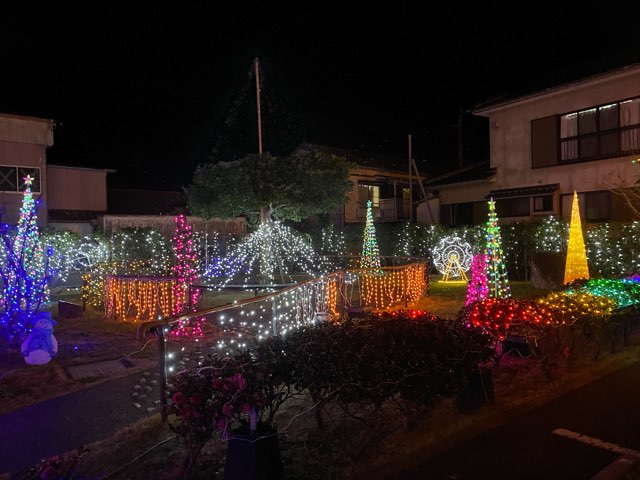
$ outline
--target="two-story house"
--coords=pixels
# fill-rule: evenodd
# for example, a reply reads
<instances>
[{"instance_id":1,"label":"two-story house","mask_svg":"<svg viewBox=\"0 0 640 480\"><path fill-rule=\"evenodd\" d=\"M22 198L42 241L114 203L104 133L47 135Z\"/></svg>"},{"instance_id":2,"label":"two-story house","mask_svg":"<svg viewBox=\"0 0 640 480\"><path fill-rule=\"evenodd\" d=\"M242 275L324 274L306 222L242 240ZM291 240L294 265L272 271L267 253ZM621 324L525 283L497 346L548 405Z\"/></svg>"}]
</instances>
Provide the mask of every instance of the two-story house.
<instances>
[{"instance_id":1,"label":"two-story house","mask_svg":"<svg viewBox=\"0 0 640 480\"><path fill-rule=\"evenodd\" d=\"M640 166L631 163L640 155L640 65L632 65L523 96L477 106L472 113L488 118L490 141L490 166L472 183L468 181L429 185L430 189L439 190L441 217L452 218L450 212L481 210L475 204L484 203L490 197L495 198L498 216L504 221L525 220L540 215L557 214L569 220L573 192L577 190L582 216L586 221L627 220L633 217L624 197L615 193L635 185L640 177ZM477 223L477 218L470 222L468 214L462 223Z\"/></svg>"},{"instance_id":2,"label":"two-story house","mask_svg":"<svg viewBox=\"0 0 640 480\"><path fill-rule=\"evenodd\" d=\"M353 186L347 196L347 200L332 216L333 223L340 226L345 224L362 223L366 222L367 201L372 200L372 212L376 222L390 222L407 221L411 219L411 203L417 204L421 196L418 180L415 170L410 174L407 158L386 154L374 153L329 146L313 144L304 144L299 149L312 149L340 157L354 165L349 175ZM421 181L425 178L423 172L419 172Z\"/></svg>"}]
</instances>

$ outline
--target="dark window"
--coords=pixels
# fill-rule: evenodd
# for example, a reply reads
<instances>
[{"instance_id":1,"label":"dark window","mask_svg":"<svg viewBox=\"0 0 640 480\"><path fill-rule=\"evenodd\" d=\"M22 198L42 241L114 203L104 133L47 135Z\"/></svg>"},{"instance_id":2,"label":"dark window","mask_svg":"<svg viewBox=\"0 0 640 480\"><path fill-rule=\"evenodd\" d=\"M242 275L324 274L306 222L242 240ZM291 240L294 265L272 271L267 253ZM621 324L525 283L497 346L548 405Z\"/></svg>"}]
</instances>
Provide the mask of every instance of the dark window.
<instances>
[{"instance_id":1,"label":"dark window","mask_svg":"<svg viewBox=\"0 0 640 480\"><path fill-rule=\"evenodd\" d=\"M549 211L553 210L553 195L547 195L545 196L538 196L534 197L534 212Z\"/></svg>"},{"instance_id":2,"label":"dark window","mask_svg":"<svg viewBox=\"0 0 640 480\"><path fill-rule=\"evenodd\" d=\"M449 226L474 225L474 203L462 203L460 204L442 205L441 210L440 223Z\"/></svg>"},{"instance_id":3,"label":"dark window","mask_svg":"<svg viewBox=\"0 0 640 480\"><path fill-rule=\"evenodd\" d=\"M557 165L558 161L558 116L554 116L533 120L531 123L532 162L533 168Z\"/></svg>"},{"instance_id":4,"label":"dark window","mask_svg":"<svg viewBox=\"0 0 640 480\"><path fill-rule=\"evenodd\" d=\"M520 197L516 198L498 199L496 202L496 212L499 217L505 217L528 216L530 215L530 202L529 197Z\"/></svg>"},{"instance_id":5,"label":"dark window","mask_svg":"<svg viewBox=\"0 0 640 480\"><path fill-rule=\"evenodd\" d=\"M0 191L4 191L17 192L17 172L16 167L12 167L0 166Z\"/></svg>"},{"instance_id":6,"label":"dark window","mask_svg":"<svg viewBox=\"0 0 640 480\"><path fill-rule=\"evenodd\" d=\"M588 192L584 193L585 203L585 213L587 221L602 221L611 219L611 191L600 191L598 192Z\"/></svg>"}]
</instances>

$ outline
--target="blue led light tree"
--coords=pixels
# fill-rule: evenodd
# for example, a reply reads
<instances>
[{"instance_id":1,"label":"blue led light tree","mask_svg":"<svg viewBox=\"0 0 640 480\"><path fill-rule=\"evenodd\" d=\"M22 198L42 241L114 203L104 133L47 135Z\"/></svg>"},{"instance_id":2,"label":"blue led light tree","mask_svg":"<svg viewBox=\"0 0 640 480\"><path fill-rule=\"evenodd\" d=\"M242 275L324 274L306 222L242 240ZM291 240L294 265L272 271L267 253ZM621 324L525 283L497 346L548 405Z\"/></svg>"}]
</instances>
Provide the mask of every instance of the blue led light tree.
<instances>
[{"instance_id":1,"label":"blue led light tree","mask_svg":"<svg viewBox=\"0 0 640 480\"><path fill-rule=\"evenodd\" d=\"M38 203L34 199L31 190L32 177L28 175L24 180L25 187L19 221L16 229L3 224L0 232L5 263L0 270L2 288L0 326L0 338L12 345L18 345L28 332L31 319L35 317L42 303L48 301L49 289L48 285L53 273L49 265L49 259L53 253L51 248L46 248L41 244L37 224L36 208Z\"/></svg>"}]
</instances>

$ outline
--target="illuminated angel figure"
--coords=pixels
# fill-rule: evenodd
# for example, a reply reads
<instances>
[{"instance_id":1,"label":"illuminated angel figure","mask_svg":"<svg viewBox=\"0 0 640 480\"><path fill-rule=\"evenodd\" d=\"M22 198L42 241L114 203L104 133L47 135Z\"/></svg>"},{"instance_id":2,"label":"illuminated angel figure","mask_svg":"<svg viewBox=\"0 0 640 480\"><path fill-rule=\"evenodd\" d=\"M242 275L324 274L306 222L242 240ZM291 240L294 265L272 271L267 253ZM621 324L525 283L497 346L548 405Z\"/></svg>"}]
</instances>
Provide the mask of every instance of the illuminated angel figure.
<instances>
[{"instance_id":1,"label":"illuminated angel figure","mask_svg":"<svg viewBox=\"0 0 640 480\"><path fill-rule=\"evenodd\" d=\"M473 257L472 250L470 244L458 237L454 236L450 236L442 239L433 250L433 258L434 264L439 272L443 274L442 281L450 281L451 277L461 281L468 281L465 272L469 270Z\"/></svg>"}]
</instances>

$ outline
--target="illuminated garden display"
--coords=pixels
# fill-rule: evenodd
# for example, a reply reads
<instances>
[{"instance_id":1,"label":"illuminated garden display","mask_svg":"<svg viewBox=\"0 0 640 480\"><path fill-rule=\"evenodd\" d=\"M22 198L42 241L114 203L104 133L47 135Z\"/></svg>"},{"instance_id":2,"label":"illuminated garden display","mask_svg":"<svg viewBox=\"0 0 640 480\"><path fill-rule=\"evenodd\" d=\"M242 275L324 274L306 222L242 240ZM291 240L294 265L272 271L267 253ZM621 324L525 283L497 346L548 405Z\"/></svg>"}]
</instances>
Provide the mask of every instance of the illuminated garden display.
<instances>
[{"instance_id":1,"label":"illuminated garden display","mask_svg":"<svg viewBox=\"0 0 640 480\"><path fill-rule=\"evenodd\" d=\"M564 279L564 283L567 284L577 279L589 279L589 271L588 267L585 247L582 230L579 208L577 192L574 191L572 206L568 246L565 268Z\"/></svg>"},{"instance_id":2,"label":"illuminated garden display","mask_svg":"<svg viewBox=\"0 0 640 480\"><path fill-rule=\"evenodd\" d=\"M486 255L483 252L478 254L474 255L471 265L471 278L468 284L467 290L466 305L486 299L488 294L487 279L485 271L487 263Z\"/></svg>"},{"instance_id":3,"label":"illuminated garden display","mask_svg":"<svg viewBox=\"0 0 640 480\"><path fill-rule=\"evenodd\" d=\"M105 316L126 320L132 318L137 321L141 320L158 319L158 317L170 317L176 308L175 294L176 280L172 278L162 277L156 277L109 275L104 279L104 304Z\"/></svg>"},{"instance_id":4,"label":"illuminated garden display","mask_svg":"<svg viewBox=\"0 0 640 480\"><path fill-rule=\"evenodd\" d=\"M193 286L197 278L196 268L197 258L193 246L192 230L185 217L181 214L175 218L176 226L173 238L173 250L175 258L175 263L172 270L175 280L173 286L174 308L172 314L176 316L181 315L189 311L196 311L200 290ZM181 321L178 329L173 330L174 334L193 336L202 336L201 319L194 319Z\"/></svg>"},{"instance_id":5,"label":"illuminated garden display","mask_svg":"<svg viewBox=\"0 0 640 480\"><path fill-rule=\"evenodd\" d=\"M376 236L375 226L373 221L372 204L371 200L367 200L367 207L366 220L363 238L363 244L361 258L361 268L366 269L371 269L379 273L381 265L379 251Z\"/></svg>"},{"instance_id":6,"label":"illuminated garden display","mask_svg":"<svg viewBox=\"0 0 640 480\"><path fill-rule=\"evenodd\" d=\"M505 264L500 231L493 198L488 202L489 210L489 218L486 227L486 249L485 247L487 285L488 291L486 296L496 298L507 298L511 296L510 288Z\"/></svg>"},{"instance_id":7,"label":"illuminated garden display","mask_svg":"<svg viewBox=\"0 0 640 480\"><path fill-rule=\"evenodd\" d=\"M443 238L433 250L433 260L434 264L438 270L443 276L442 281L448 282L454 279L465 282L468 280L465 272L469 270L473 259L473 255L471 249L471 245L458 237L452 236Z\"/></svg>"},{"instance_id":8,"label":"illuminated garden display","mask_svg":"<svg viewBox=\"0 0 640 480\"><path fill-rule=\"evenodd\" d=\"M0 332L3 339L12 345L22 341L30 328L32 320L42 305L48 301L49 283L53 273L49 265L49 260L53 253L52 248L47 248L42 244L38 230L36 209L39 202L34 199L31 189L33 178L28 175L24 178L24 192L18 225L15 230L6 225L2 226L2 245L4 261L0 274L2 279L2 315L0 319Z\"/></svg>"},{"instance_id":9,"label":"illuminated garden display","mask_svg":"<svg viewBox=\"0 0 640 480\"><path fill-rule=\"evenodd\" d=\"M256 283L267 284L277 281L284 283L290 280L288 276L292 273L303 272L313 277L317 272L317 256L310 244L299 234L290 228L277 221L261 223L258 229L236 244L230 247L228 254L212 265L207 270L206 275L213 279L220 278L225 283L252 284Z\"/></svg>"}]
</instances>

